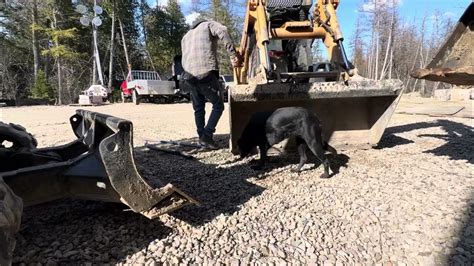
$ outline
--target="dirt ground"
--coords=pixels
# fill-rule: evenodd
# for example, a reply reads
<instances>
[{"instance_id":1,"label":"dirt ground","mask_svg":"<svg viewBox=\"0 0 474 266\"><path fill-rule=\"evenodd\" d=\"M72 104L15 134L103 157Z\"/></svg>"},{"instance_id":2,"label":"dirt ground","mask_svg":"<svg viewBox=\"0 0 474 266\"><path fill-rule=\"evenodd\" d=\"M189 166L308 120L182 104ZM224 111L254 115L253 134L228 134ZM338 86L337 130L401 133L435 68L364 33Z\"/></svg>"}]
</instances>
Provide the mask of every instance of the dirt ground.
<instances>
[{"instance_id":1,"label":"dirt ground","mask_svg":"<svg viewBox=\"0 0 474 266\"><path fill-rule=\"evenodd\" d=\"M147 176L156 176L165 181L171 182L203 203L201 207L191 206L153 221L111 205L77 200L63 200L26 209L18 239L14 262L90 263L205 263L246 264L250 262L267 263L294 263L355 264L391 263L397 265L474 264L474 138L472 114L472 102L463 103L471 113L471 118L401 114L395 114L380 144L376 149L348 151L331 159L340 166L340 173L328 180L318 179L323 169L314 163L299 175L290 172L290 168L296 165L297 157L290 155L272 159L272 163L262 172L254 172L248 165L248 160L235 163L234 158L226 149L196 154L197 161L191 162L175 156L148 150L142 147L145 141L194 139L195 135L192 106L186 103L161 105L151 104L119 104L83 108L131 120L134 125L135 156L141 172ZM78 107L39 106L35 107L0 108L0 121L22 124L37 138L40 147L63 144L75 139L68 120ZM228 114L226 110L219 123L216 134L219 143L224 147L228 142ZM437 105L434 101L406 98L401 103L400 110L409 110L416 105Z\"/></svg>"}]
</instances>

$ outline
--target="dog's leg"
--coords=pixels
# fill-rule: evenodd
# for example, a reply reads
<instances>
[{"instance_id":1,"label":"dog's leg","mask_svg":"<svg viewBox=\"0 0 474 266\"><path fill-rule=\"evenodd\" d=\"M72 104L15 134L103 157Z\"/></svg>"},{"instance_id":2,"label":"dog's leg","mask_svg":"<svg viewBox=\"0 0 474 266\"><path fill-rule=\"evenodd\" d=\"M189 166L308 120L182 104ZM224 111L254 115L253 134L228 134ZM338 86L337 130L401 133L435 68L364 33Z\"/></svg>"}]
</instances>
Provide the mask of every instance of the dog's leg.
<instances>
[{"instance_id":1,"label":"dog's leg","mask_svg":"<svg viewBox=\"0 0 474 266\"><path fill-rule=\"evenodd\" d=\"M333 155L337 155L338 154L336 149L328 144L329 143L325 141L324 140L323 145L324 150L329 152Z\"/></svg>"},{"instance_id":2,"label":"dog's leg","mask_svg":"<svg viewBox=\"0 0 474 266\"><path fill-rule=\"evenodd\" d=\"M265 164L267 160L267 150L266 146L262 145L259 145L260 154L260 158L255 165L254 165L250 167L254 170L261 170Z\"/></svg>"},{"instance_id":3,"label":"dog's leg","mask_svg":"<svg viewBox=\"0 0 474 266\"><path fill-rule=\"evenodd\" d=\"M322 162L324 167L324 174L323 174L319 177L324 178L329 178L330 176L330 171L329 173L330 166L329 161L325 155L323 153L324 158Z\"/></svg>"},{"instance_id":4,"label":"dog's leg","mask_svg":"<svg viewBox=\"0 0 474 266\"><path fill-rule=\"evenodd\" d=\"M324 174L323 174L319 177L324 178L329 178L330 176L329 169L330 171L330 166L329 161L324 152L324 150L321 143L314 139L312 139L309 143L311 144L309 145L308 145L311 150L322 163L324 167Z\"/></svg>"},{"instance_id":5,"label":"dog's leg","mask_svg":"<svg viewBox=\"0 0 474 266\"><path fill-rule=\"evenodd\" d=\"M300 158L299 164L298 165L296 169L293 169L290 171L295 172L301 172L301 169L307 161L306 150L306 144L304 140L298 137L299 138L296 138L297 147Z\"/></svg>"}]
</instances>

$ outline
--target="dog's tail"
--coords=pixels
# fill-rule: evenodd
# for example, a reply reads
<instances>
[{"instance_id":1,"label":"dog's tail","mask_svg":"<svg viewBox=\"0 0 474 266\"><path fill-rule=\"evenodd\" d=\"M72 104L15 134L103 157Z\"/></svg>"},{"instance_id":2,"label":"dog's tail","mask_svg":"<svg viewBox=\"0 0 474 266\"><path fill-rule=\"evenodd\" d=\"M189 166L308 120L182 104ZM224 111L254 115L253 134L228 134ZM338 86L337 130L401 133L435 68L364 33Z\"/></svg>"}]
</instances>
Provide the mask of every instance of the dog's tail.
<instances>
[{"instance_id":1,"label":"dog's tail","mask_svg":"<svg viewBox=\"0 0 474 266\"><path fill-rule=\"evenodd\" d=\"M329 145L327 141L323 141L323 148L324 150L329 152L334 155L337 155L337 152L335 148Z\"/></svg>"}]
</instances>

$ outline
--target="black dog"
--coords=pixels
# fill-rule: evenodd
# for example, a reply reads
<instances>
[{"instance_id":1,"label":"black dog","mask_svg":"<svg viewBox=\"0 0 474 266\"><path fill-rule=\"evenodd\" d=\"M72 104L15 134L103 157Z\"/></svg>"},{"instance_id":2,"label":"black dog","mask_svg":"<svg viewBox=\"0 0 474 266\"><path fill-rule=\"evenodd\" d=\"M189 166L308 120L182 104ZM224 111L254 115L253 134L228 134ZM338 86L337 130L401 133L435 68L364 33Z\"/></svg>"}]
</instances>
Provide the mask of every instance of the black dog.
<instances>
[{"instance_id":1,"label":"black dog","mask_svg":"<svg viewBox=\"0 0 474 266\"><path fill-rule=\"evenodd\" d=\"M290 137L296 137L296 141L300 160L298 167L293 171L300 172L307 160L306 151L306 144L309 148L324 165L324 173L320 178L326 178L330 177L329 170L330 166L325 151L335 154L337 153L333 147L329 146L327 142L323 142L320 122L316 116L307 109L299 107L287 107L278 109L273 112L258 112L253 115L250 120L237 143L239 152L242 158L248 156L258 145L260 152L260 160L254 169L259 169L264 165L267 159L267 151L271 146L280 142Z\"/></svg>"}]
</instances>

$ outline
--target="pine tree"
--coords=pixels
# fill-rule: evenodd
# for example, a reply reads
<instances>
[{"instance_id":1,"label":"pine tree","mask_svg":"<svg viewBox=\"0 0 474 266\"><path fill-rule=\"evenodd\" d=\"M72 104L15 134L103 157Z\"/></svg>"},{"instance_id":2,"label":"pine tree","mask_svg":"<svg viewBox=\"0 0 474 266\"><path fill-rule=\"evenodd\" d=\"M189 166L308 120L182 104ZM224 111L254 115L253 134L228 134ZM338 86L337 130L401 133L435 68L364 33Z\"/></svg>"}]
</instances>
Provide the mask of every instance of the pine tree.
<instances>
[{"instance_id":1,"label":"pine tree","mask_svg":"<svg viewBox=\"0 0 474 266\"><path fill-rule=\"evenodd\" d=\"M2 97L13 98L26 98L29 93L28 89L34 81L33 67L34 63L33 56L30 51L32 46L32 22L32 18L30 6L30 2L26 1L20 1L13 3L8 1L5 3L0 3L0 55L0 70L1 80L0 85L2 93Z\"/></svg>"},{"instance_id":2,"label":"pine tree","mask_svg":"<svg viewBox=\"0 0 474 266\"><path fill-rule=\"evenodd\" d=\"M54 99L54 90L50 84L49 83L43 70L39 69L41 70L38 70L37 77L35 81L34 85L31 91L33 97L43 99L50 99L48 100Z\"/></svg>"},{"instance_id":3,"label":"pine tree","mask_svg":"<svg viewBox=\"0 0 474 266\"><path fill-rule=\"evenodd\" d=\"M76 39L76 28L67 28L65 29L61 28L62 24L68 24L63 12L66 8L72 9L71 4L65 0L53 1L55 0L50 0L48 3L49 7L48 18L50 22L50 29L44 29L44 31L51 40L51 45L42 51L42 55L47 55L55 58L56 63L57 89L57 104L63 104L63 71L62 60L72 60L78 57L80 55L70 47L64 41Z\"/></svg>"},{"instance_id":4,"label":"pine tree","mask_svg":"<svg viewBox=\"0 0 474 266\"><path fill-rule=\"evenodd\" d=\"M181 54L181 39L188 30L188 26L185 21L185 17L177 0L169 0L167 6L163 7L158 6L152 11L150 16L147 20L146 26L148 41L147 45L153 61L159 72L165 75L171 73L172 58L176 55Z\"/></svg>"},{"instance_id":5,"label":"pine tree","mask_svg":"<svg viewBox=\"0 0 474 266\"><path fill-rule=\"evenodd\" d=\"M185 21L185 17L177 0L169 0L165 10L168 16L168 28L167 45L172 48L171 59L175 55L181 53L181 40L187 31L188 27Z\"/></svg>"},{"instance_id":6,"label":"pine tree","mask_svg":"<svg viewBox=\"0 0 474 266\"><path fill-rule=\"evenodd\" d=\"M238 18L232 14L231 9L233 5L233 2L228 0L211 0L209 4L209 8L205 11L201 11L201 18L213 20L222 24L226 26L233 41L235 46L239 41L240 31L237 27L238 23ZM218 53L219 69L223 74L227 74L232 73L232 67L229 58L229 54L225 49L223 45L219 45Z\"/></svg>"},{"instance_id":7,"label":"pine tree","mask_svg":"<svg viewBox=\"0 0 474 266\"><path fill-rule=\"evenodd\" d=\"M125 38L127 43L127 47L130 57L130 62L133 68L139 69L143 69L146 63L141 52L142 51L141 46L142 45L140 35L139 23L136 23L139 21L140 11L139 13L140 4L139 0L117 0L117 4L118 16L122 22L124 29Z\"/></svg>"},{"instance_id":8,"label":"pine tree","mask_svg":"<svg viewBox=\"0 0 474 266\"><path fill-rule=\"evenodd\" d=\"M363 66L365 65L364 56L364 52L363 48L364 46L363 33L363 29L361 23L361 19L362 18L358 17L356 23L354 32L351 39L350 47L352 50L352 57L353 55L352 61L354 65L358 70L360 74L365 75L365 72L360 72L365 70Z\"/></svg>"}]
</instances>

